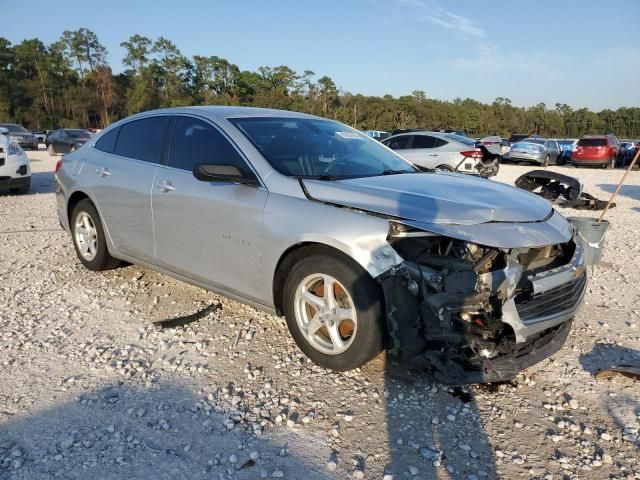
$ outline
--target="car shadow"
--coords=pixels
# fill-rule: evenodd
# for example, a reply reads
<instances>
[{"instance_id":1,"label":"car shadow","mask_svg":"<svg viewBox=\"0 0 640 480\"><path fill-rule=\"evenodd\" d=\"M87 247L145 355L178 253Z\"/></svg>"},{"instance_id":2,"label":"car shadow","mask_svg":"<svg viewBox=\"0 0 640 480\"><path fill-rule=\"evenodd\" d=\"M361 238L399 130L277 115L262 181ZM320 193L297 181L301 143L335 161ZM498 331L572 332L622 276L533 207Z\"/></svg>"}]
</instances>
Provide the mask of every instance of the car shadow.
<instances>
[{"instance_id":1,"label":"car shadow","mask_svg":"<svg viewBox=\"0 0 640 480\"><path fill-rule=\"evenodd\" d=\"M635 200L640 200L640 186L636 185L623 185L620 190L619 195L625 196L631 198ZM616 184L598 184L597 187L601 188L604 192L613 193L618 185Z\"/></svg>"},{"instance_id":2,"label":"car shadow","mask_svg":"<svg viewBox=\"0 0 640 480\"><path fill-rule=\"evenodd\" d=\"M185 479L191 480L217 478L254 479L278 470L288 472L288 478L330 479L317 465L308 464L290 446L287 457L280 456L282 442L252 436L239 424L227 424L231 414L217 412L207 401L207 397L199 398L187 387L174 384L154 385L146 388L121 382L117 382L94 390L80 392L75 399L27 415L6 411L0 413L0 478L33 479L37 478L96 479L120 480L124 478ZM260 458L252 459L249 454L253 451L260 452ZM235 462L230 459L231 454L236 456Z\"/></svg>"},{"instance_id":3,"label":"car shadow","mask_svg":"<svg viewBox=\"0 0 640 480\"><path fill-rule=\"evenodd\" d=\"M389 461L385 468L385 473L397 478L411 477L423 479L498 478L495 454L485 430L483 416L476 399L476 389L483 387L449 387L436 382L425 368L414 362L399 361L396 357L387 356L385 375L386 416L389 456Z\"/></svg>"}]
</instances>

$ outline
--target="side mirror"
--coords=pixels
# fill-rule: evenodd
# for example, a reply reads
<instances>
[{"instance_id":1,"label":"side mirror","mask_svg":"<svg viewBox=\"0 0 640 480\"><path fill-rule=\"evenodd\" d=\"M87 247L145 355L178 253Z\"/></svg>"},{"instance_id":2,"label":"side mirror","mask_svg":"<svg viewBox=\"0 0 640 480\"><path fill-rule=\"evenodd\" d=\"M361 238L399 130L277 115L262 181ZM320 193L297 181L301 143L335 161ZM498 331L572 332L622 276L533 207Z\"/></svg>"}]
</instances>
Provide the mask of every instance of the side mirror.
<instances>
[{"instance_id":1,"label":"side mirror","mask_svg":"<svg viewBox=\"0 0 640 480\"><path fill-rule=\"evenodd\" d=\"M5 134L9 132L9 130L5 127L0 127L0 134Z\"/></svg>"},{"instance_id":2,"label":"side mirror","mask_svg":"<svg viewBox=\"0 0 640 480\"><path fill-rule=\"evenodd\" d=\"M238 169L237 167L228 165L209 165L203 164L194 167L193 174L195 178L201 181L212 182L232 182L247 185L259 185L257 180L252 174L245 174Z\"/></svg>"}]
</instances>

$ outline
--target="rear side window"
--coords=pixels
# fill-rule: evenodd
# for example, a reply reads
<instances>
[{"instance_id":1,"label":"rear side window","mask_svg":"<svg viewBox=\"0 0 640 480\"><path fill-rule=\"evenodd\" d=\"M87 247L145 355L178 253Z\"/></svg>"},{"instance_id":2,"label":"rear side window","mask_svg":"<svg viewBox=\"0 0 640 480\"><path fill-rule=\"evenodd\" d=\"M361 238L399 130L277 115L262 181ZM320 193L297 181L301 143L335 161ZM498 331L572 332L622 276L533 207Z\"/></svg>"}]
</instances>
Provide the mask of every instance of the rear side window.
<instances>
[{"instance_id":1,"label":"rear side window","mask_svg":"<svg viewBox=\"0 0 640 480\"><path fill-rule=\"evenodd\" d=\"M119 130L119 127L110 130L101 136L96 143L95 148L101 151L108 153L114 153L115 145Z\"/></svg>"},{"instance_id":2,"label":"rear side window","mask_svg":"<svg viewBox=\"0 0 640 480\"><path fill-rule=\"evenodd\" d=\"M434 147L435 148L443 146L447 144L448 142L440 138L435 138Z\"/></svg>"},{"instance_id":3,"label":"rear side window","mask_svg":"<svg viewBox=\"0 0 640 480\"><path fill-rule=\"evenodd\" d=\"M606 139L596 139L590 138L588 139L581 139L579 140L577 145L583 147L596 147L604 146L608 145Z\"/></svg>"},{"instance_id":4,"label":"rear side window","mask_svg":"<svg viewBox=\"0 0 640 480\"><path fill-rule=\"evenodd\" d=\"M423 135L414 135L412 143L411 148L415 149L428 148L435 148L435 142L436 138L431 136Z\"/></svg>"},{"instance_id":5,"label":"rear side window","mask_svg":"<svg viewBox=\"0 0 640 480\"><path fill-rule=\"evenodd\" d=\"M237 167L242 172L248 172L248 167L240 155L230 142L216 128L205 122L193 117L175 117L175 124L172 135L169 153L169 166L188 171L193 171L194 167L200 164L228 165Z\"/></svg>"},{"instance_id":6,"label":"rear side window","mask_svg":"<svg viewBox=\"0 0 640 480\"><path fill-rule=\"evenodd\" d=\"M393 150L397 150L408 149L409 147L411 136L405 135L385 142L386 145Z\"/></svg>"},{"instance_id":7,"label":"rear side window","mask_svg":"<svg viewBox=\"0 0 640 480\"><path fill-rule=\"evenodd\" d=\"M121 126L115 147L115 154L121 156L153 163L159 163L162 150L165 132L169 117L163 116L147 118L130 122Z\"/></svg>"}]
</instances>

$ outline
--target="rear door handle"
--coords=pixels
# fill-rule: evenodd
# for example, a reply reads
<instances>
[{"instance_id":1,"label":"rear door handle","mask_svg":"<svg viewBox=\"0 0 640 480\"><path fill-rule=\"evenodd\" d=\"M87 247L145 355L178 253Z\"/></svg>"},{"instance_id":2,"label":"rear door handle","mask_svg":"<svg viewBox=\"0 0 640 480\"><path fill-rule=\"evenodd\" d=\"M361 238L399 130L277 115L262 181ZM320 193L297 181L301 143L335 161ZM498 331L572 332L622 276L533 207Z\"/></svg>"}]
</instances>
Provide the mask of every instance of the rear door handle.
<instances>
[{"instance_id":1,"label":"rear door handle","mask_svg":"<svg viewBox=\"0 0 640 480\"><path fill-rule=\"evenodd\" d=\"M158 182L154 185L165 193L170 192L175 190L175 187L168 181L164 181L162 182Z\"/></svg>"},{"instance_id":2,"label":"rear door handle","mask_svg":"<svg viewBox=\"0 0 640 480\"><path fill-rule=\"evenodd\" d=\"M101 167L96 169L96 173L102 177L110 176L111 174L111 173L107 168Z\"/></svg>"}]
</instances>

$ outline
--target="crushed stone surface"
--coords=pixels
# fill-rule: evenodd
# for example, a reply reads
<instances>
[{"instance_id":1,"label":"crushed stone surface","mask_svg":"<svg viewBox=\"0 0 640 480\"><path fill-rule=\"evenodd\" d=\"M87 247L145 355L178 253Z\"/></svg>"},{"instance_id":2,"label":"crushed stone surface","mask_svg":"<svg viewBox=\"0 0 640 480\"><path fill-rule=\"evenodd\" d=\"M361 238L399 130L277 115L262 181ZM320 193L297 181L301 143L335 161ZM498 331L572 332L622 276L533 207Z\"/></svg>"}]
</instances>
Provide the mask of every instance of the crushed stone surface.
<instances>
[{"instance_id":1,"label":"crushed stone surface","mask_svg":"<svg viewBox=\"0 0 640 480\"><path fill-rule=\"evenodd\" d=\"M0 479L111 479L134 478L167 479L233 479L278 478L301 479L365 478L388 479L640 478L640 383L623 377L597 381L593 375L598 369L640 358L640 241L640 172L633 172L608 216L611 223L602 264L592 268L586 300L564 348L553 357L523 372L513 383L457 389L442 386L421 372L411 372L382 355L358 371L336 374L313 365L297 349L282 319L135 265L100 273L86 271L76 258L69 236L60 229L55 209L53 171L56 161L43 150L29 153L34 174L32 193L24 196L0 195ZM579 176L589 193L606 200L624 172L551 167L557 171ZM497 180L509 183L532 167L503 165ZM594 212L563 211L565 215L594 216Z\"/></svg>"}]
</instances>

